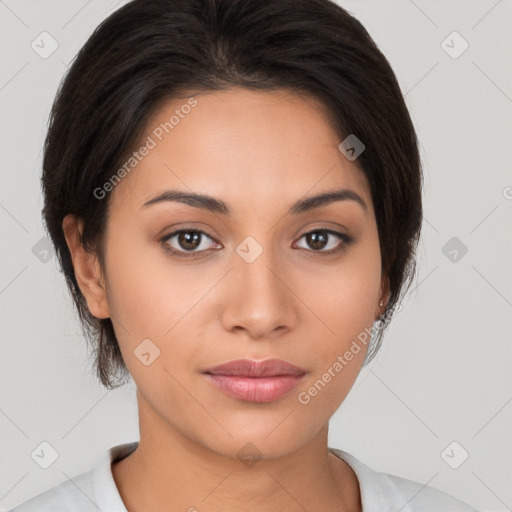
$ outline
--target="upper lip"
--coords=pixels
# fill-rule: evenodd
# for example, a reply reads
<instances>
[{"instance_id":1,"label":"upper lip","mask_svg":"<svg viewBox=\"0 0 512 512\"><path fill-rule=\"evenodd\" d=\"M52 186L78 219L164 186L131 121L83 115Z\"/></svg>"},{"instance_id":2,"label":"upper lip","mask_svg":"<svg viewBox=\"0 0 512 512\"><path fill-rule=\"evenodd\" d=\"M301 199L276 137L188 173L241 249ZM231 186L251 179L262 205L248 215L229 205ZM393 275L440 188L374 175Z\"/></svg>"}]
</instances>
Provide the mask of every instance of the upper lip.
<instances>
[{"instance_id":1,"label":"upper lip","mask_svg":"<svg viewBox=\"0 0 512 512\"><path fill-rule=\"evenodd\" d=\"M300 376L304 375L306 371L288 362L278 359L268 359L263 361L259 361L247 359L239 359L230 361L208 369L204 373L216 375L244 376L249 377L264 377L286 375Z\"/></svg>"}]
</instances>

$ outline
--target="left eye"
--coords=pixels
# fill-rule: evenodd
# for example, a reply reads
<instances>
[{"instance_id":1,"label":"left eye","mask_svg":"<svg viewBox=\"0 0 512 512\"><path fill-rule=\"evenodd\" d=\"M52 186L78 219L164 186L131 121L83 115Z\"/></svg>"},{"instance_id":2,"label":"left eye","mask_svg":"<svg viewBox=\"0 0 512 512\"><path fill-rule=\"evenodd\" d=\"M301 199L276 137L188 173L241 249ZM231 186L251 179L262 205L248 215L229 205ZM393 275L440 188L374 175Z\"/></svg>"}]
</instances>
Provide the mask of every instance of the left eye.
<instances>
[{"instance_id":1,"label":"left eye","mask_svg":"<svg viewBox=\"0 0 512 512\"><path fill-rule=\"evenodd\" d=\"M353 241L353 238L346 234L326 229L317 229L304 234L301 239L305 238L306 241L309 246L314 248L314 252L318 252L330 254L347 249L348 245ZM331 243L327 250L323 250L329 245L329 237L333 237L338 240L338 245L331 239Z\"/></svg>"}]
</instances>

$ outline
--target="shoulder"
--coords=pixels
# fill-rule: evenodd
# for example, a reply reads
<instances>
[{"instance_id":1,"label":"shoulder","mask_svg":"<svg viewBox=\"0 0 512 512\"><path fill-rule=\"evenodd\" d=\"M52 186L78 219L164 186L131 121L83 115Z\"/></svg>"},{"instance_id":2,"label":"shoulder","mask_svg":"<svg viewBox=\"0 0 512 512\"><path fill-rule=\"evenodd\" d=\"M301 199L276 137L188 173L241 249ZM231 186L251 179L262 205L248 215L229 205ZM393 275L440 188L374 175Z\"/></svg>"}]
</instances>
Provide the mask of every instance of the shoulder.
<instances>
[{"instance_id":1,"label":"shoulder","mask_svg":"<svg viewBox=\"0 0 512 512\"><path fill-rule=\"evenodd\" d=\"M343 460L354 470L359 482L363 511L368 512L383 512L389 510L401 510L401 512L435 512L446 510L453 512L480 512L475 508L440 490L399 476L381 472L374 470L350 454L341 450L330 448L332 452Z\"/></svg>"},{"instance_id":2,"label":"shoulder","mask_svg":"<svg viewBox=\"0 0 512 512\"><path fill-rule=\"evenodd\" d=\"M106 450L91 469L72 478L69 478L60 484L39 494L10 510L9 512L93 512L104 511L127 512L115 483L111 466L112 462L127 456L137 448L139 441L130 442L116 445Z\"/></svg>"},{"instance_id":3,"label":"shoulder","mask_svg":"<svg viewBox=\"0 0 512 512\"><path fill-rule=\"evenodd\" d=\"M111 465L113 461L126 456L137 448L138 440L114 446L105 451L92 468L57 485L33 497L12 509L8 512L93 512L104 511L127 512L116 486L111 470Z\"/></svg>"},{"instance_id":4,"label":"shoulder","mask_svg":"<svg viewBox=\"0 0 512 512\"><path fill-rule=\"evenodd\" d=\"M475 508L464 502L436 488L397 476L385 473L377 473L379 484L382 490L382 495L386 497L392 505L398 505L403 512L431 512L443 510L448 510L451 512L479 512Z\"/></svg>"},{"instance_id":5,"label":"shoulder","mask_svg":"<svg viewBox=\"0 0 512 512\"><path fill-rule=\"evenodd\" d=\"M97 511L97 507L94 501L92 489L92 471L87 471L71 479L68 479L61 483L29 499L8 512L72 512L82 512Z\"/></svg>"}]
</instances>

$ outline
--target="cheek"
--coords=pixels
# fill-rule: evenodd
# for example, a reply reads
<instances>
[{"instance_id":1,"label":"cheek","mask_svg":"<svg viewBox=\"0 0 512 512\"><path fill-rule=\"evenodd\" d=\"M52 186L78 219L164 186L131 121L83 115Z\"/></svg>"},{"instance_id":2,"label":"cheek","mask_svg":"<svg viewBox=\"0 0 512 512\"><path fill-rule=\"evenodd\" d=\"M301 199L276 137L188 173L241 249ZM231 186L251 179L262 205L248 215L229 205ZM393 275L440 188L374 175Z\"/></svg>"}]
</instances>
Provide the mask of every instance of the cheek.
<instances>
[{"instance_id":1,"label":"cheek","mask_svg":"<svg viewBox=\"0 0 512 512\"><path fill-rule=\"evenodd\" d=\"M314 347L310 346L312 373L304 384L297 392L298 407L304 407L312 417L318 418L318 426L334 413L345 399L353 385L361 369L371 338L371 328L374 321L375 301L379 290L380 266L364 265L361 260L359 265L354 268L348 266L339 273L338 279L334 279L324 288L325 293L316 292L310 299L311 309L317 312L320 321L315 320L318 327L314 337L316 341Z\"/></svg>"},{"instance_id":2,"label":"cheek","mask_svg":"<svg viewBox=\"0 0 512 512\"><path fill-rule=\"evenodd\" d=\"M334 342L325 344L328 348L332 346L339 348L353 339L367 327L372 325L375 320L375 311L378 304L381 279L380 253L377 245L377 252L371 244L362 250L347 254L344 260L337 267L303 281L300 294L304 301L318 317L319 327L325 338Z\"/></svg>"},{"instance_id":3,"label":"cheek","mask_svg":"<svg viewBox=\"0 0 512 512\"><path fill-rule=\"evenodd\" d=\"M134 231L133 234L118 228L109 241L109 250L107 254L108 282L107 294L109 306L113 316L134 336L151 337L160 337L171 328L182 311L194 296L194 279L187 281L178 267L167 261L164 251L154 242L144 240L141 234Z\"/></svg>"},{"instance_id":4,"label":"cheek","mask_svg":"<svg viewBox=\"0 0 512 512\"><path fill-rule=\"evenodd\" d=\"M163 366L176 370L182 362L191 358L197 348L193 339L193 334L205 315L204 306L208 301L199 302L219 278L218 272L204 272L204 278L197 279L197 268L193 266L181 266L170 260L161 248L142 243L130 245L127 241L134 239L134 235L126 233L123 237L119 229L116 237L111 239L107 260L107 296L117 338L126 364L136 381L138 376L151 374L157 388L159 383L166 382L170 378L164 374L157 377L157 370L163 371ZM150 366L141 368L141 362L137 357L144 345L159 355ZM146 339L151 340L152 344L140 345Z\"/></svg>"},{"instance_id":5,"label":"cheek","mask_svg":"<svg viewBox=\"0 0 512 512\"><path fill-rule=\"evenodd\" d=\"M347 396L361 369L371 337L371 329L379 296L381 277L380 252L377 240L372 239L372 243L361 244L359 250L348 253L335 272L330 272L313 279L303 287L304 301L316 314L315 322L318 327L315 335L314 356L312 360L312 374L299 391L303 394L297 397L298 403L321 417L324 413L333 414Z\"/></svg>"}]
</instances>

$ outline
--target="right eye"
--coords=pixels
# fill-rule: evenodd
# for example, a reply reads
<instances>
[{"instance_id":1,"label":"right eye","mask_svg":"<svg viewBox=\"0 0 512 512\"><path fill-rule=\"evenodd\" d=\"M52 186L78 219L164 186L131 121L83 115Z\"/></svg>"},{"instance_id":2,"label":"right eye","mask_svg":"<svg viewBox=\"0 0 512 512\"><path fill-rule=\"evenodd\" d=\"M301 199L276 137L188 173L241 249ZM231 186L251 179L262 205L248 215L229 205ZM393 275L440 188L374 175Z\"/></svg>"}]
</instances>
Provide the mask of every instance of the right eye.
<instances>
[{"instance_id":1,"label":"right eye","mask_svg":"<svg viewBox=\"0 0 512 512\"><path fill-rule=\"evenodd\" d=\"M174 255L185 258L194 258L196 254L208 252L214 249L210 248L204 247L204 238L214 240L203 231L192 228L182 228L162 237L160 241L164 249ZM174 245L169 242L174 240Z\"/></svg>"}]
</instances>

